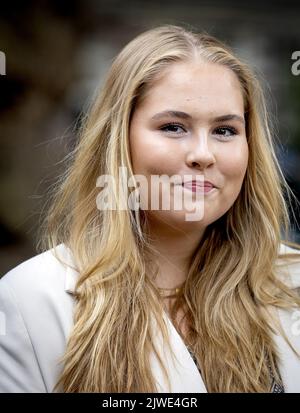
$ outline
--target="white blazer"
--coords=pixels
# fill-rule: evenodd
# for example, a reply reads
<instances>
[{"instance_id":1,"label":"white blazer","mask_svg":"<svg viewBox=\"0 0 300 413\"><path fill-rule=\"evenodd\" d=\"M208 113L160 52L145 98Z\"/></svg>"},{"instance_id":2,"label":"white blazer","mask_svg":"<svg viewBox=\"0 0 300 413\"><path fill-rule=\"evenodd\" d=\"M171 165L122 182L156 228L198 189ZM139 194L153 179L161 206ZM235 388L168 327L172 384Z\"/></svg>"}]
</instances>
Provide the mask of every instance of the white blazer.
<instances>
[{"instance_id":1,"label":"white blazer","mask_svg":"<svg viewBox=\"0 0 300 413\"><path fill-rule=\"evenodd\" d=\"M0 392L52 392L62 368L58 363L58 359L64 354L67 339L72 328L74 303L73 293L78 274L75 269L71 268L73 262L71 253L63 243L55 247L59 254L71 266L64 266L52 255L52 250L48 250L33 257L23 262L5 274L0 281ZM156 335L157 345L168 370L172 393L206 393L207 391L201 376L193 359L183 341L166 313L164 315L169 331L171 344L176 358L172 358L171 354L160 338L160 334ZM280 354L280 361L279 368L286 392L300 392L300 361L285 342L281 336L273 335ZM300 308L289 311L283 310L277 310L284 329L295 348L300 351ZM156 357L151 356L151 367L160 392L168 393L169 391ZM300 263L287 266L288 282L292 288L300 288ZM292 250L281 244L281 250Z\"/></svg>"}]
</instances>

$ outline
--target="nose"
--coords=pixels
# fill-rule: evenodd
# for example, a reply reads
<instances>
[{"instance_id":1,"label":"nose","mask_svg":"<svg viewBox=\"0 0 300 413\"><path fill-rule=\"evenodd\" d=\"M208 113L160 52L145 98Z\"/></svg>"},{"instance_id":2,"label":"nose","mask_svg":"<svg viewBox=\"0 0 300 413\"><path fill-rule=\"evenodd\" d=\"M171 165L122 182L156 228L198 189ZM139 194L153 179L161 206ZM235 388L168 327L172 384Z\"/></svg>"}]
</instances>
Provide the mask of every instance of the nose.
<instances>
[{"instance_id":1,"label":"nose","mask_svg":"<svg viewBox=\"0 0 300 413\"><path fill-rule=\"evenodd\" d=\"M210 165L216 163L215 155L213 149L213 145L209 145L208 140L208 136L206 133L202 133L201 136L194 136L190 146L187 151L186 158L186 162L189 167L197 167L201 169L205 169Z\"/></svg>"}]
</instances>

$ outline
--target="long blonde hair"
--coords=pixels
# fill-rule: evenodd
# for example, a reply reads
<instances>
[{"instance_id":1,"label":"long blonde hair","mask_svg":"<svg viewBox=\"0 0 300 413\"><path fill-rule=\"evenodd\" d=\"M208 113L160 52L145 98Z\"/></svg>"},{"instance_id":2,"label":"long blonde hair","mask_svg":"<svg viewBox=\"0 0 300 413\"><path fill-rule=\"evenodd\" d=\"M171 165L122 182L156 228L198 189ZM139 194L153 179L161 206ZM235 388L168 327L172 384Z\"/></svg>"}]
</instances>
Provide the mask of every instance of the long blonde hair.
<instances>
[{"instance_id":1,"label":"long blonde hair","mask_svg":"<svg viewBox=\"0 0 300 413\"><path fill-rule=\"evenodd\" d=\"M123 48L113 61L102 88L97 95L82 122L78 143L66 160L66 170L58 179L51 194L51 204L42 226L40 248L44 251L63 242L72 252L79 274L76 286L74 323L63 359L63 370L55 389L65 392L158 392L149 361L150 354L155 353L168 381L167 371L154 343L159 330L167 344L169 339L163 316L163 301L149 273L146 255L154 252L145 234L146 221L142 211L137 214L130 210L100 210L96 208L96 198L99 191L95 184L99 175L110 174L118 183L120 166L125 166L132 175L128 135L130 122L134 109L142 100L166 68L175 63L200 59L230 68L239 79L244 98L246 126L249 151L249 163L241 191L237 200L226 214L207 227L192 262L183 291L173 309L184 306L191 330L188 340L197 360L208 392L269 392L271 383L269 364L276 379L280 380L277 369L278 357L271 335L275 329L269 318L268 307L292 308L300 305L300 298L277 275L275 269L283 229L288 237L290 225L285 189L290 202L293 194L285 180L276 157L263 91L256 77L245 63L236 57L228 46L206 33L199 33L187 28L168 24L148 30L135 38ZM117 202L126 196L115 186L110 196ZM279 257L299 258L298 253ZM153 329L152 316L156 320L158 330ZM287 245L299 248L297 244L286 241Z\"/></svg>"}]
</instances>

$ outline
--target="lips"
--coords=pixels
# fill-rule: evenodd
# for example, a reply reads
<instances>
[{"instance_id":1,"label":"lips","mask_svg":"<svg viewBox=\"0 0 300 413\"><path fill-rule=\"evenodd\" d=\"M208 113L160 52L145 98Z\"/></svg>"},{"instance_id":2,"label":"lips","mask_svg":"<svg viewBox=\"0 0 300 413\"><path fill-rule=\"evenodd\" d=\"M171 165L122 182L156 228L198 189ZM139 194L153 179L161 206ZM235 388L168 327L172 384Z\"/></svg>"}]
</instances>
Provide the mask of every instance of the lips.
<instances>
[{"instance_id":1,"label":"lips","mask_svg":"<svg viewBox=\"0 0 300 413\"><path fill-rule=\"evenodd\" d=\"M210 182L209 181L199 182L195 180L191 181L190 181L182 183L183 186L191 188L206 188L210 189L214 188L214 185Z\"/></svg>"},{"instance_id":2,"label":"lips","mask_svg":"<svg viewBox=\"0 0 300 413\"><path fill-rule=\"evenodd\" d=\"M182 183L183 188L185 188L185 189L193 192L196 193L208 194L208 193L212 192L215 187L211 182L207 181L201 182L194 181L190 181L188 182Z\"/></svg>"}]
</instances>

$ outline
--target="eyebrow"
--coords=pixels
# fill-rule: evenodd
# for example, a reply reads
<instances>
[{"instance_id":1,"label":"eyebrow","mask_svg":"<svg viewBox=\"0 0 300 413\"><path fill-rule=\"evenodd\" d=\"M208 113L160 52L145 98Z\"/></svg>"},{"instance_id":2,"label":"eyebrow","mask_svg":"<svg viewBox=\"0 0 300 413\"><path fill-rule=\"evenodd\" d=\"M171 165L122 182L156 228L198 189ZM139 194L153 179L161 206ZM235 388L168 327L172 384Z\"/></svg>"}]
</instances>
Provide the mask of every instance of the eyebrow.
<instances>
[{"instance_id":1,"label":"eyebrow","mask_svg":"<svg viewBox=\"0 0 300 413\"><path fill-rule=\"evenodd\" d=\"M166 110L155 114L151 119L154 120L160 119L165 117L168 116L175 118L186 119L192 119L192 116L187 113L181 111L171 110ZM212 119L212 121L217 122L221 122L225 121L236 120L240 122L244 125L245 123L245 119L239 115L235 114L226 114Z\"/></svg>"}]
</instances>

